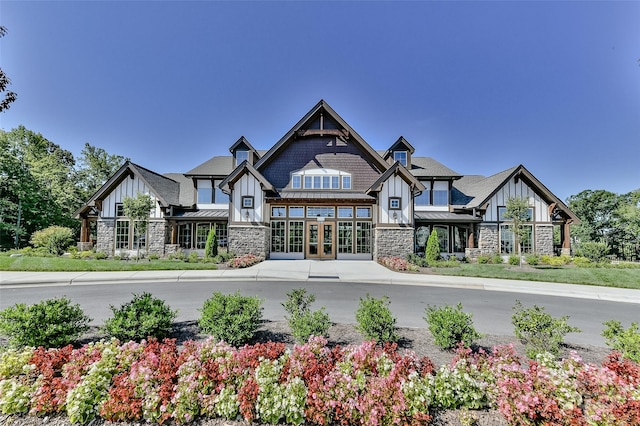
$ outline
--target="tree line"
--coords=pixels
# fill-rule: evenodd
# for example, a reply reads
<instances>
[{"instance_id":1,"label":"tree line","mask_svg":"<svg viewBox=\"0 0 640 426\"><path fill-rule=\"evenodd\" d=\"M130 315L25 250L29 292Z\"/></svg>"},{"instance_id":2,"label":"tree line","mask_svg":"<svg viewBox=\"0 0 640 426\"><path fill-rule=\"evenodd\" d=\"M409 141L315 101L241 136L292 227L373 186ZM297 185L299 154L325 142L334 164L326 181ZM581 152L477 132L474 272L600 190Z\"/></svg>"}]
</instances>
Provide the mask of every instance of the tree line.
<instances>
[{"instance_id":1,"label":"tree line","mask_svg":"<svg viewBox=\"0 0 640 426\"><path fill-rule=\"evenodd\" d=\"M53 225L69 227L78 232L80 227L79 221L73 218L74 214L128 159L122 156L110 154L105 150L86 143L79 157L75 158L73 153L50 141L40 134L20 126L10 131L0 130L0 250L26 246L32 233ZM581 223L572 226L572 244L575 251L597 253L591 257L614 257L627 260L637 260L640 256L640 189L621 195L604 190L585 190L568 198L567 205L581 219Z\"/></svg>"},{"instance_id":2,"label":"tree line","mask_svg":"<svg viewBox=\"0 0 640 426\"><path fill-rule=\"evenodd\" d=\"M79 233L80 223L74 217L74 213L116 172L127 159L123 156L109 154L105 150L86 143L79 157L75 158L73 153L50 141L40 134L20 126L10 131L0 130L0 249L18 248L27 245L32 234L36 231L55 225L68 227Z\"/></svg>"}]
</instances>

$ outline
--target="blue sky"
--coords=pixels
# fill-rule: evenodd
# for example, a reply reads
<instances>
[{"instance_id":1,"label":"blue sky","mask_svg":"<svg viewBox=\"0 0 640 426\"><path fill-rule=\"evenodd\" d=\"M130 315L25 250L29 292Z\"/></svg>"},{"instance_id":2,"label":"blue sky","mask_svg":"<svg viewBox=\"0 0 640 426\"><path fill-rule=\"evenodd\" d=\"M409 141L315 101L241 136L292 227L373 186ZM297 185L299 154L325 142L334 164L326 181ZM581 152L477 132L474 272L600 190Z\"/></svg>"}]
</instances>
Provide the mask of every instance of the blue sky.
<instances>
[{"instance_id":1,"label":"blue sky","mask_svg":"<svg viewBox=\"0 0 640 426\"><path fill-rule=\"evenodd\" d=\"M322 98L376 149L386 149L401 135L416 147L416 155L431 156L459 173L490 175L522 163L562 200L585 189L603 189L622 194L640 187L640 1L423 2L358 2L86 1L1 1L0 22L10 32L0 40L0 65L10 78L18 99L0 118L0 129L9 130L21 124L78 155L87 142L159 172L185 172L214 155L228 155L228 148L243 134L256 149L268 149Z\"/></svg>"}]
</instances>

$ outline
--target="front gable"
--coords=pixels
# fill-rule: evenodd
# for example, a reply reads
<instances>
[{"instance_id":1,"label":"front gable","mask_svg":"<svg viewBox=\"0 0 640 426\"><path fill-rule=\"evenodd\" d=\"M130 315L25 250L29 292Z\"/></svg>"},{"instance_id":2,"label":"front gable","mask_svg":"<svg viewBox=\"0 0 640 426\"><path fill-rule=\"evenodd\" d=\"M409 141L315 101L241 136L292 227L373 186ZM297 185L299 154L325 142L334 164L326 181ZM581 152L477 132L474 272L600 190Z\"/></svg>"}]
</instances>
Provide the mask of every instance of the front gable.
<instances>
[{"instance_id":1,"label":"front gable","mask_svg":"<svg viewBox=\"0 0 640 426\"><path fill-rule=\"evenodd\" d=\"M116 217L117 207L126 197L134 197L141 193L147 194L151 197L155 207L151 214L152 218L162 218L162 210L179 204L180 183L127 161L76 213L76 217L96 216L102 218L109 218Z\"/></svg>"},{"instance_id":2,"label":"front gable","mask_svg":"<svg viewBox=\"0 0 640 426\"><path fill-rule=\"evenodd\" d=\"M311 169L330 169L351 174L353 178L350 190L363 192L389 167L378 153L374 150L336 113L324 101L320 101L255 164L256 169L279 190L292 190L291 179L293 173Z\"/></svg>"}]
</instances>

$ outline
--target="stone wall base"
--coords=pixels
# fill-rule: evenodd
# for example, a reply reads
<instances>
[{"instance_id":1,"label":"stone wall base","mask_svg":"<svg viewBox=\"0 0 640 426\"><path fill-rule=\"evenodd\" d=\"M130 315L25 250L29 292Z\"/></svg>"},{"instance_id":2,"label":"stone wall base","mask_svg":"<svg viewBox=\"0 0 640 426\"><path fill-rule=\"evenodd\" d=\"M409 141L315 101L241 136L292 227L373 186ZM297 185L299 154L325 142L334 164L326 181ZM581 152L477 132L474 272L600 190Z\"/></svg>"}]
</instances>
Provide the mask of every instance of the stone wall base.
<instances>
[{"instance_id":1,"label":"stone wall base","mask_svg":"<svg viewBox=\"0 0 640 426\"><path fill-rule=\"evenodd\" d=\"M245 226L235 226L233 225L228 228L228 248L230 252L237 256L250 254L267 259L269 254L269 228L261 225Z\"/></svg>"},{"instance_id":2,"label":"stone wall base","mask_svg":"<svg viewBox=\"0 0 640 426\"><path fill-rule=\"evenodd\" d=\"M410 254L414 252L414 228L410 227L404 228L387 228L377 227L374 231L375 238L374 249L374 260L378 260L380 258L391 256L405 258Z\"/></svg>"},{"instance_id":3,"label":"stone wall base","mask_svg":"<svg viewBox=\"0 0 640 426\"><path fill-rule=\"evenodd\" d=\"M91 242L78 242L77 245L77 249L79 252L86 251L91 251L93 248L93 243Z\"/></svg>"}]
</instances>

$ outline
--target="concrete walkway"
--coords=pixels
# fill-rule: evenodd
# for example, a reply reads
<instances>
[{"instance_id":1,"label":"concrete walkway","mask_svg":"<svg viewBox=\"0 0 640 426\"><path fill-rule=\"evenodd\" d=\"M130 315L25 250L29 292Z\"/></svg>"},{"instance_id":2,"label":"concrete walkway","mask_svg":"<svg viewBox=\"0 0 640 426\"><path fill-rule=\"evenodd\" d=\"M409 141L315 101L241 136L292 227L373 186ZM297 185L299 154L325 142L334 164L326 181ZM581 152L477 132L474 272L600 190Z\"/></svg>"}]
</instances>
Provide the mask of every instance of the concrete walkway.
<instances>
[{"instance_id":1,"label":"concrete walkway","mask_svg":"<svg viewBox=\"0 0 640 426\"><path fill-rule=\"evenodd\" d=\"M373 261L341 261L289 260L269 260L245 269L203 270L88 272L20 272L0 271L0 290L28 286L59 285L82 285L127 282L164 282L225 280L250 281L256 280L275 281L332 281L383 284L450 287L495 291L536 294L612 301L617 302L640 303L640 290L623 289L581 285L483 278L460 277L394 272Z\"/></svg>"}]
</instances>

